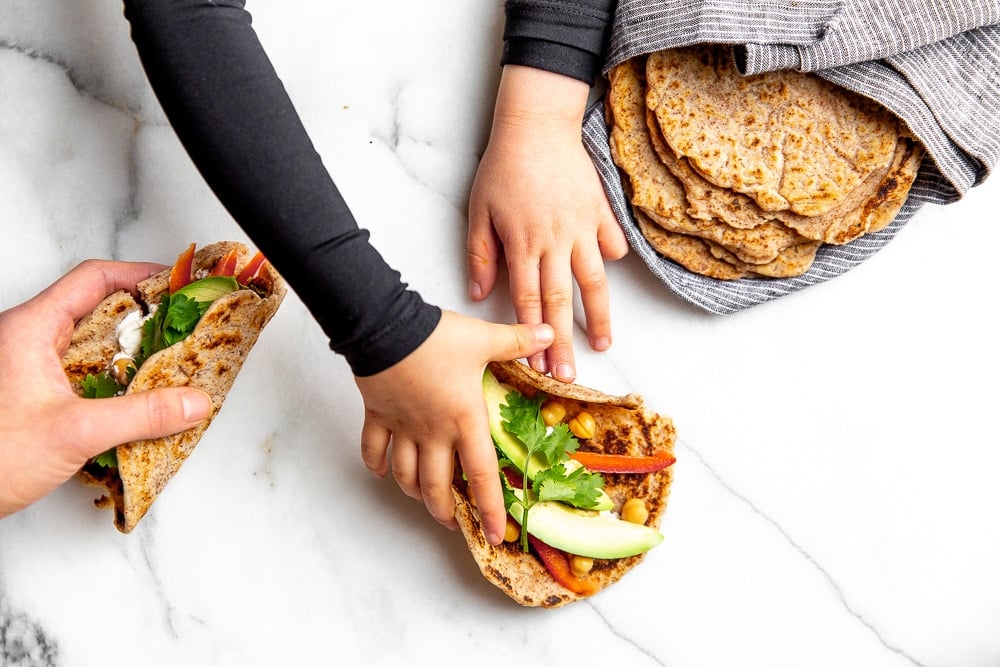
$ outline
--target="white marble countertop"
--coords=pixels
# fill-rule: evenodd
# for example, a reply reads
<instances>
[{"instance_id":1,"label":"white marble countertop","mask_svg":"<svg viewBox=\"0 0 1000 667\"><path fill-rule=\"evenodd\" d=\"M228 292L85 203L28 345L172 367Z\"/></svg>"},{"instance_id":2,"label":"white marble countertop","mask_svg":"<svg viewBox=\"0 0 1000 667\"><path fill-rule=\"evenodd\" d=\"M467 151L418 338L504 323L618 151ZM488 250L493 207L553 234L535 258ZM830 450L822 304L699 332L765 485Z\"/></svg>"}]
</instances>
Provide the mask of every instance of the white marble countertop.
<instances>
[{"instance_id":1,"label":"white marble countertop","mask_svg":"<svg viewBox=\"0 0 1000 667\"><path fill-rule=\"evenodd\" d=\"M579 336L580 382L611 392L640 391L651 407L673 417L679 433L674 489L662 527L666 540L620 583L590 600L555 610L520 609L480 576L459 535L444 530L392 483L368 475L358 451L362 407L347 366L335 356L297 298L290 295L250 357L219 418L135 533L122 536L91 502L95 491L72 481L32 507L0 523L0 663L6 665L393 665L415 660L453 665L549 664L708 665L1000 665L1000 498L996 379L1000 373L994 293L1000 183L995 177L952 206L924 208L883 252L844 276L734 316L704 315L668 293L634 255L609 267L616 339L609 353L590 353ZM382 252L429 301L504 322L513 317L505 292L479 306L465 299L464 244L467 194L488 130L498 72L502 3L398 3L383 20L363 2L286 0L250 2L258 31L338 185ZM171 261L184 244L244 237L192 168L149 91L116 0L0 0L0 183L4 236L0 249L0 309L28 298L85 257Z\"/></svg>"}]
</instances>

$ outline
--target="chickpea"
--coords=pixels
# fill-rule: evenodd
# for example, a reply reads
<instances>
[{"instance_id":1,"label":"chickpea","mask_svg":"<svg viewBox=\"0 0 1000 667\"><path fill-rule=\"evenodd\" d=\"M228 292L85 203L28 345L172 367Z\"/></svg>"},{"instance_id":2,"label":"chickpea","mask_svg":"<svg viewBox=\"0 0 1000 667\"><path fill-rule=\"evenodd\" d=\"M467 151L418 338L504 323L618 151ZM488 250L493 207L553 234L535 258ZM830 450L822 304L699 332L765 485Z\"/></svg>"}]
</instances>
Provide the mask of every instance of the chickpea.
<instances>
[{"instance_id":1,"label":"chickpea","mask_svg":"<svg viewBox=\"0 0 1000 667\"><path fill-rule=\"evenodd\" d=\"M570 569L574 576L579 577L585 576L587 574L592 570L594 562L592 558L578 555L572 555L570 559Z\"/></svg>"},{"instance_id":2,"label":"chickpea","mask_svg":"<svg viewBox=\"0 0 1000 667\"><path fill-rule=\"evenodd\" d=\"M129 368L134 367L132 360L127 357L121 357L113 361L109 370L112 377L119 385L126 386L128 383Z\"/></svg>"},{"instance_id":3,"label":"chickpea","mask_svg":"<svg viewBox=\"0 0 1000 667\"><path fill-rule=\"evenodd\" d=\"M505 531L503 539L505 542L512 543L518 540L520 536L520 526L512 517L507 516Z\"/></svg>"},{"instance_id":4,"label":"chickpea","mask_svg":"<svg viewBox=\"0 0 1000 667\"><path fill-rule=\"evenodd\" d=\"M592 438L596 431L596 424L592 415L585 411L580 411L569 423L569 430L578 438L584 440Z\"/></svg>"},{"instance_id":5,"label":"chickpea","mask_svg":"<svg viewBox=\"0 0 1000 667\"><path fill-rule=\"evenodd\" d=\"M566 408L561 402L551 399L544 402L540 409L540 414L546 426L553 426L562 422L566 415Z\"/></svg>"},{"instance_id":6,"label":"chickpea","mask_svg":"<svg viewBox=\"0 0 1000 667\"><path fill-rule=\"evenodd\" d=\"M632 498L623 505L620 515L622 520L638 524L645 524L649 516L649 512L643 499L639 498Z\"/></svg>"}]
</instances>

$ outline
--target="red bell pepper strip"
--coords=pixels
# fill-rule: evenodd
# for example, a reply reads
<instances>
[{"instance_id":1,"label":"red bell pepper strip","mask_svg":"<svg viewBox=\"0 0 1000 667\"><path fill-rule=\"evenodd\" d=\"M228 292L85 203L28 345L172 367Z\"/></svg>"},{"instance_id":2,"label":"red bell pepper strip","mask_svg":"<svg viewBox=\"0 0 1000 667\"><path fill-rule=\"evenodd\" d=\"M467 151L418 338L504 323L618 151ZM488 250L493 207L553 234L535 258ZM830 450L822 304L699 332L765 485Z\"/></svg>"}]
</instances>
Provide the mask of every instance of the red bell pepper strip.
<instances>
[{"instance_id":1,"label":"red bell pepper strip","mask_svg":"<svg viewBox=\"0 0 1000 667\"><path fill-rule=\"evenodd\" d=\"M266 261L266 259L262 252L258 251L252 258L236 278L238 284L243 285L248 285L250 281L255 278Z\"/></svg>"},{"instance_id":2,"label":"red bell pepper strip","mask_svg":"<svg viewBox=\"0 0 1000 667\"><path fill-rule=\"evenodd\" d=\"M590 471L604 473L647 473L661 470L675 463L675 457L664 452L657 453L649 456L637 456L606 454L576 451L568 455Z\"/></svg>"},{"instance_id":3,"label":"red bell pepper strip","mask_svg":"<svg viewBox=\"0 0 1000 667\"><path fill-rule=\"evenodd\" d=\"M511 467L505 467L502 472L512 487L516 489L523 489L523 478L516 469L512 470Z\"/></svg>"},{"instance_id":4,"label":"red bell pepper strip","mask_svg":"<svg viewBox=\"0 0 1000 667\"><path fill-rule=\"evenodd\" d=\"M193 279L193 261L195 250L195 243L191 243L189 247L179 255L177 260L170 273L168 285L169 293L172 294L191 282Z\"/></svg>"},{"instance_id":5,"label":"red bell pepper strip","mask_svg":"<svg viewBox=\"0 0 1000 667\"><path fill-rule=\"evenodd\" d=\"M570 569L569 559L565 553L529 535L528 540L547 570L556 582L568 590L581 596L588 596L597 592L599 588L593 581L577 578Z\"/></svg>"},{"instance_id":6,"label":"red bell pepper strip","mask_svg":"<svg viewBox=\"0 0 1000 667\"><path fill-rule=\"evenodd\" d=\"M232 248L228 253L218 260L210 273L210 276L234 276L236 272L236 266L238 258L238 252L236 248Z\"/></svg>"}]
</instances>

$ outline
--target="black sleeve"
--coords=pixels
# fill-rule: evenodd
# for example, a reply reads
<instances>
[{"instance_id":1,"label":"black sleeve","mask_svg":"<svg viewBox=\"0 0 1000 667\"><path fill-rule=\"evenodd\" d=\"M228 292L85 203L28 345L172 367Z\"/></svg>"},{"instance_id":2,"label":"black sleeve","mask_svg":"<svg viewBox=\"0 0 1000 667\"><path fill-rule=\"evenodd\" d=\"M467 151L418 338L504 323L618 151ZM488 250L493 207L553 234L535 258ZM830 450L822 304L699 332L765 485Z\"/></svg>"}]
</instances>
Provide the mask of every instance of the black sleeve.
<instances>
[{"instance_id":1,"label":"black sleeve","mask_svg":"<svg viewBox=\"0 0 1000 667\"><path fill-rule=\"evenodd\" d=\"M257 37L242 0L124 0L124 11L146 75L177 135L212 190L242 228L282 274L330 338L331 347L346 358L356 376L372 375L403 359L431 334L442 313L407 287L370 244L368 231L359 228L322 162Z\"/></svg>"},{"instance_id":2,"label":"black sleeve","mask_svg":"<svg viewBox=\"0 0 1000 667\"><path fill-rule=\"evenodd\" d=\"M504 46L501 64L527 65L577 78L592 85L599 74L607 46L615 0L505 0L506 22L504 32Z\"/></svg>"}]
</instances>

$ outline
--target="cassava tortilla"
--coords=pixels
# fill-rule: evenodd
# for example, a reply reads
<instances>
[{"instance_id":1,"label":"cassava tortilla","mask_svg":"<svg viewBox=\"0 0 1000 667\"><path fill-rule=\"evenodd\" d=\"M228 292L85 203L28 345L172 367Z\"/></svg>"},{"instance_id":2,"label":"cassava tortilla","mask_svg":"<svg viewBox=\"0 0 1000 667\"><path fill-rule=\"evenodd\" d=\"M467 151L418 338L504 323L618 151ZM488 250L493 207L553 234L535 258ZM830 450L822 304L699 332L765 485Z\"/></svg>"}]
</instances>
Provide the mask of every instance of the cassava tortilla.
<instances>
[{"instance_id":1,"label":"cassava tortilla","mask_svg":"<svg viewBox=\"0 0 1000 667\"><path fill-rule=\"evenodd\" d=\"M88 465L79 474L84 481L102 487L107 494L97 501L98 506L113 508L115 525L123 534L132 531L173 476L189 456L219 410L241 367L262 330L277 310L286 292L285 282L269 263L265 263L253 284L261 293L251 289L241 289L218 298L209 307L191 334L183 340L150 356L140 367L126 389L128 395L158 387L193 386L206 391L212 398L213 408L209 417L196 427L168 437L120 444L116 448L118 467L101 469ZM115 329L128 313L159 302L161 294L166 291L170 273L168 269L139 283L136 289L143 304L123 290L111 295L89 315L78 321L69 347L63 358L63 366L72 386L79 393L81 383L88 373L97 374L106 369L117 349ZM250 253L244 245L234 242L219 242L197 250L194 259L194 269L208 270L234 247L238 250L237 273L248 263Z\"/></svg>"},{"instance_id":2,"label":"cassava tortilla","mask_svg":"<svg viewBox=\"0 0 1000 667\"><path fill-rule=\"evenodd\" d=\"M566 405L568 417L583 409L590 412L596 421L595 437L581 442L580 450L637 456L665 452L672 455L676 431L671 420L648 410L640 396L633 394L617 397L575 384L565 384L538 373L520 362L491 362L488 367L498 380L532 398L540 393L558 398ZM456 501L456 517L467 544L484 577L518 603L526 606L557 607L583 598L556 583L533 553L524 553L517 544L504 543L495 547L486 541L477 511L470 500L468 489L459 472L455 477L453 491ZM672 466L647 474L603 474L606 490L618 511L629 498L643 498L649 511L647 525L658 528L667 503L672 477ZM623 559L595 560L594 569L587 575L598 591L616 582L643 559L643 554Z\"/></svg>"}]
</instances>

